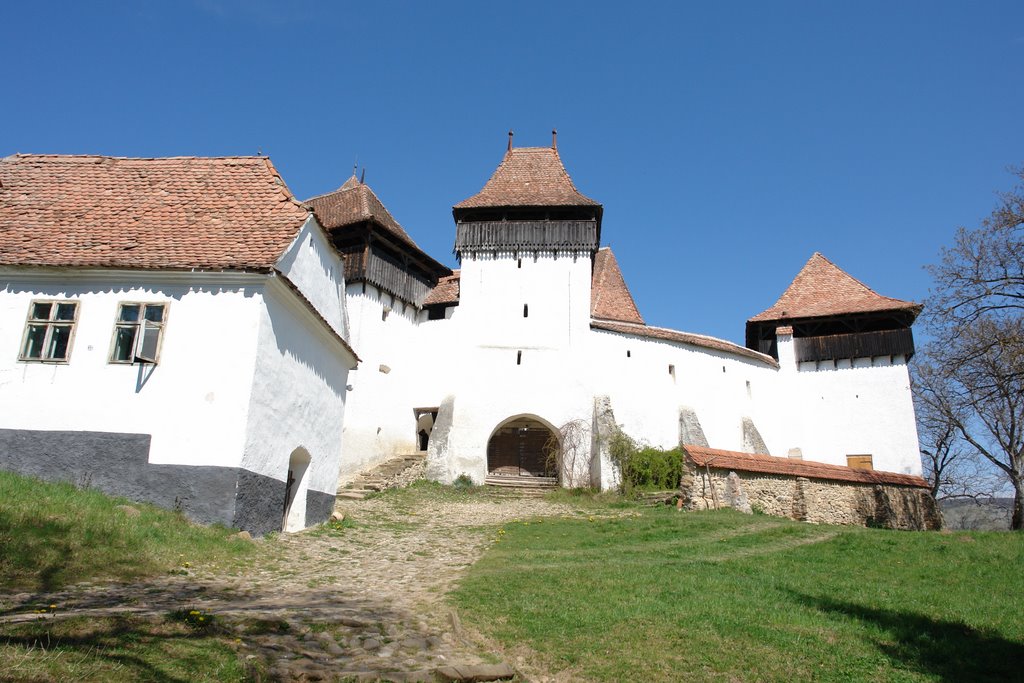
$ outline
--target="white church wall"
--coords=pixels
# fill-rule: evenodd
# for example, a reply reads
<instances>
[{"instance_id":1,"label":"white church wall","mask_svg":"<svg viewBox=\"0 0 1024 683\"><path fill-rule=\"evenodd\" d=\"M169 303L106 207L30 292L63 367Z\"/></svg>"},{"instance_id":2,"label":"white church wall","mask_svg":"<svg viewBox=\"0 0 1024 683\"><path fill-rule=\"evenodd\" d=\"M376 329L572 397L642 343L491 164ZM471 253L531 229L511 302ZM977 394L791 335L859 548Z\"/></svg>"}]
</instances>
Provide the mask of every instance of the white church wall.
<instances>
[{"instance_id":1,"label":"white church wall","mask_svg":"<svg viewBox=\"0 0 1024 683\"><path fill-rule=\"evenodd\" d=\"M352 386L351 399L345 422L346 447L342 465L342 481L349 480L362 469L395 455L416 452L414 408L431 406L417 404L414 397L420 384L420 365L432 357L417 333L419 312L413 307L369 284L355 283L347 286L347 300L352 327L353 345L361 360L360 368L349 375L348 383Z\"/></svg>"},{"instance_id":2,"label":"white church wall","mask_svg":"<svg viewBox=\"0 0 1024 683\"><path fill-rule=\"evenodd\" d=\"M695 410L710 446L724 449L743 450L742 418L751 418L771 450L776 437L774 398L777 394L778 370L768 364L698 347L595 330L590 355L593 366L603 366L607 372L595 377L595 392L610 397L616 420L627 434L640 441L660 448L671 448L679 445L679 409L684 406Z\"/></svg>"},{"instance_id":3,"label":"white church wall","mask_svg":"<svg viewBox=\"0 0 1024 683\"><path fill-rule=\"evenodd\" d=\"M787 380L788 401L793 409L787 413L787 436L791 441L790 447L800 447L805 458L841 465L847 465L846 455L872 455L873 467L880 470L920 475L921 467L908 367L903 356L797 363L791 351L792 336L780 336L780 359L789 360L782 368Z\"/></svg>"}]
</instances>

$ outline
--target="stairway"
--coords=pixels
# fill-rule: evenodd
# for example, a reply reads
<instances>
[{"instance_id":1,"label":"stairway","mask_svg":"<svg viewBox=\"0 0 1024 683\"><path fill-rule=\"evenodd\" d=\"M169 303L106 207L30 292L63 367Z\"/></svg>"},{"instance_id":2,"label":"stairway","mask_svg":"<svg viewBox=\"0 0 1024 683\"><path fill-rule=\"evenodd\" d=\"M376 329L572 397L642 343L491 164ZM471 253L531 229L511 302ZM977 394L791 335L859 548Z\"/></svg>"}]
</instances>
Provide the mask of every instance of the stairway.
<instances>
[{"instance_id":1,"label":"stairway","mask_svg":"<svg viewBox=\"0 0 1024 683\"><path fill-rule=\"evenodd\" d=\"M541 496L550 491L557 489L559 485L556 477L521 476L511 475L488 475L485 480L485 485L505 490L514 491L522 495Z\"/></svg>"},{"instance_id":2,"label":"stairway","mask_svg":"<svg viewBox=\"0 0 1024 683\"><path fill-rule=\"evenodd\" d=\"M358 474L353 480L339 487L336 497L340 499L361 499L371 493L377 492L407 484L414 480L422 477L422 472L426 459L426 453L412 453L395 456ZM419 468L419 472L412 471L414 467Z\"/></svg>"}]
</instances>

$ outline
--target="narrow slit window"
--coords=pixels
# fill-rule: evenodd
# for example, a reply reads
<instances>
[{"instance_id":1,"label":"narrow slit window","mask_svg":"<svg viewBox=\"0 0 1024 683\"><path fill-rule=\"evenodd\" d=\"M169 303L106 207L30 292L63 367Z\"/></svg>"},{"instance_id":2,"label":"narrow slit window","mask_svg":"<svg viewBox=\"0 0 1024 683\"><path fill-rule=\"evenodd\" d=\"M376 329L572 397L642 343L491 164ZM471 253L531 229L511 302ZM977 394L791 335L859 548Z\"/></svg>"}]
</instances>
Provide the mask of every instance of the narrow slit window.
<instances>
[{"instance_id":1,"label":"narrow slit window","mask_svg":"<svg viewBox=\"0 0 1024 683\"><path fill-rule=\"evenodd\" d=\"M524 303L523 308L523 317L526 318L529 316L529 311L528 304Z\"/></svg>"},{"instance_id":2,"label":"narrow slit window","mask_svg":"<svg viewBox=\"0 0 1024 683\"><path fill-rule=\"evenodd\" d=\"M631 357L631 352L632 351L628 350L626 352L626 357L629 358Z\"/></svg>"},{"instance_id":3,"label":"narrow slit window","mask_svg":"<svg viewBox=\"0 0 1024 683\"><path fill-rule=\"evenodd\" d=\"M676 378L676 372L674 364L669 364L668 366L668 370L669 374L673 380L673 382Z\"/></svg>"},{"instance_id":4,"label":"narrow slit window","mask_svg":"<svg viewBox=\"0 0 1024 683\"><path fill-rule=\"evenodd\" d=\"M517 268L522 268L522 259L520 258L518 259L517 260Z\"/></svg>"},{"instance_id":5,"label":"narrow slit window","mask_svg":"<svg viewBox=\"0 0 1024 683\"><path fill-rule=\"evenodd\" d=\"M522 351L520 350L518 351L517 352L517 365L521 365L522 357Z\"/></svg>"}]
</instances>

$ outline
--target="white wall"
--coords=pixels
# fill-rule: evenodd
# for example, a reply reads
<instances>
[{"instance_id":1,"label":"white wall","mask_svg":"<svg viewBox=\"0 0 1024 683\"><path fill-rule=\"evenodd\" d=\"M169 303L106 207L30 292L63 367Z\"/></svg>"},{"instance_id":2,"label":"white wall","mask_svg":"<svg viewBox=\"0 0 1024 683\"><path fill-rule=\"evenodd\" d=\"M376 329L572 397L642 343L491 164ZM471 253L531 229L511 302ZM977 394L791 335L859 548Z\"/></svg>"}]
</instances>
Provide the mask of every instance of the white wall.
<instances>
[{"instance_id":1,"label":"white wall","mask_svg":"<svg viewBox=\"0 0 1024 683\"><path fill-rule=\"evenodd\" d=\"M314 216L310 215L294 241L278 261L277 267L302 293L338 334L349 341L349 326L345 303L344 268L342 260Z\"/></svg>"},{"instance_id":2,"label":"white wall","mask_svg":"<svg viewBox=\"0 0 1024 683\"><path fill-rule=\"evenodd\" d=\"M257 335L262 305L262 276L167 274L130 272L32 271L9 269L2 272L4 286L0 296L0 405L0 427L15 429L106 431L152 434L150 462L195 465L239 466L245 435L249 394L257 353ZM81 302L68 364L25 362L17 360L30 302L34 299L73 299ZM119 302L165 303L168 307L158 365L115 365L108 361Z\"/></svg>"},{"instance_id":3,"label":"white wall","mask_svg":"<svg viewBox=\"0 0 1024 683\"><path fill-rule=\"evenodd\" d=\"M287 476L289 457L299 447L309 454L310 463L300 484L303 497L307 489L333 494L336 489L342 453L342 427L345 414L345 390L351 359L338 341L326 333L322 325L305 310L286 286L273 281L267 285L264 308L260 311L256 362L251 380L252 393L248 403L246 435L241 465L246 469L284 482Z\"/></svg>"},{"instance_id":4,"label":"white wall","mask_svg":"<svg viewBox=\"0 0 1024 683\"><path fill-rule=\"evenodd\" d=\"M788 403L794 408L788 413L787 434L792 446L801 446L805 458L842 465L847 464L846 455L872 454L874 469L920 475L921 465L908 368L903 356L796 363L791 335L779 335L779 350L787 383Z\"/></svg>"}]
</instances>

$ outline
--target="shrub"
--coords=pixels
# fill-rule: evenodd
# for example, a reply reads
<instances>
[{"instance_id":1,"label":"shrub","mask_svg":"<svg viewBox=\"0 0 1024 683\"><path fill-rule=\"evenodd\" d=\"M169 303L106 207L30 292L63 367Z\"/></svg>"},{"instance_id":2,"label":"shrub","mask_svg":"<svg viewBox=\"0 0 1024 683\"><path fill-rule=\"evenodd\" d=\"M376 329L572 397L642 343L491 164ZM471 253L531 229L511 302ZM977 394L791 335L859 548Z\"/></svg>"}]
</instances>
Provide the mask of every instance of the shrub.
<instances>
[{"instance_id":1,"label":"shrub","mask_svg":"<svg viewBox=\"0 0 1024 683\"><path fill-rule=\"evenodd\" d=\"M472 489L475 485L472 479L468 474L463 473L458 475L453 482L453 487L457 489Z\"/></svg>"},{"instance_id":2,"label":"shrub","mask_svg":"<svg viewBox=\"0 0 1024 683\"><path fill-rule=\"evenodd\" d=\"M627 495L634 491L675 489L679 486L683 460L683 455L680 448L665 450L647 446L642 447L632 438L620 430L616 430L609 441L609 456L619 470L621 477L620 489Z\"/></svg>"}]
</instances>

